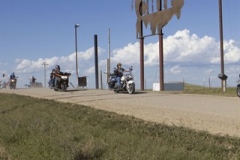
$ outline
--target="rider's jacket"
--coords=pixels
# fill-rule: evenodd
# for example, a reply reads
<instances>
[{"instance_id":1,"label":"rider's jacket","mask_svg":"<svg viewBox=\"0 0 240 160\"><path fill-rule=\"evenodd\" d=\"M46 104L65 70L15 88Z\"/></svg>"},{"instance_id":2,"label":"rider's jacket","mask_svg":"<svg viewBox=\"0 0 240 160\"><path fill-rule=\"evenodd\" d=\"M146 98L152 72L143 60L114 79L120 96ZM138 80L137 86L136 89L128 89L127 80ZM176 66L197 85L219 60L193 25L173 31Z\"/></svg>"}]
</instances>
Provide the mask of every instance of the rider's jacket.
<instances>
[{"instance_id":1,"label":"rider's jacket","mask_svg":"<svg viewBox=\"0 0 240 160\"><path fill-rule=\"evenodd\" d=\"M124 69L122 68L118 68L114 71L117 78L118 77L122 77L123 75Z\"/></svg>"},{"instance_id":2,"label":"rider's jacket","mask_svg":"<svg viewBox=\"0 0 240 160\"><path fill-rule=\"evenodd\" d=\"M10 79L15 79L15 75L10 75Z\"/></svg>"}]
</instances>

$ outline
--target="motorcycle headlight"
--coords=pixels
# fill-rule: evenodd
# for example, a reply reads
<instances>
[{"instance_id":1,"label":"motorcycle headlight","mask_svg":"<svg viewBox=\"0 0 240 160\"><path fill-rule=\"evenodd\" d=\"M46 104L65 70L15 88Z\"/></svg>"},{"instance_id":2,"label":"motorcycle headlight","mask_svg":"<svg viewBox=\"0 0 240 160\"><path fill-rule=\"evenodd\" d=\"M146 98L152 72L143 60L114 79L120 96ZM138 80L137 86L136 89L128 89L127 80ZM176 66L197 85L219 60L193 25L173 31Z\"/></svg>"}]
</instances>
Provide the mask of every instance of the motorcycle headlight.
<instances>
[{"instance_id":1,"label":"motorcycle headlight","mask_svg":"<svg viewBox=\"0 0 240 160\"><path fill-rule=\"evenodd\" d=\"M13 78L11 81L12 82L14 82Z\"/></svg>"},{"instance_id":2,"label":"motorcycle headlight","mask_svg":"<svg viewBox=\"0 0 240 160\"><path fill-rule=\"evenodd\" d=\"M61 79L67 79L69 77L65 76L61 76Z\"/></svg>"}]
</instances>

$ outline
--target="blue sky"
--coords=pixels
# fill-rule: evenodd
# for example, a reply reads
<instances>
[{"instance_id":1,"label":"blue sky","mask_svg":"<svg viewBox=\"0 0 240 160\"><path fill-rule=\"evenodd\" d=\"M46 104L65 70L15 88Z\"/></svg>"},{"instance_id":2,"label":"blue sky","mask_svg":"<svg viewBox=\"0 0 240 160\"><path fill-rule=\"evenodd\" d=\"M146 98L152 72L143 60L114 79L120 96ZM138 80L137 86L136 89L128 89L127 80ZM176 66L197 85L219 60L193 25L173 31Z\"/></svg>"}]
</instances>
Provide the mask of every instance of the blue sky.
<instances>
[{"instance_id":1,"label":"blue sky","mask_svg":"<svg viewBox=\"0 0 240 160\"><path fill-rule=\"evenodd\" d=\"M11 72L15 72L19 78L19 86L29 83L29 76L35 76L39 82L44 82L43 69L42 62L48 62L47 71L48 74L55 65L59 64L63 71L68 71L72 73L71 80L76 85L75 59L74 25L79 22L78 35L78 50L79 76L88 76L88 82L89 88L95 87L94 74L94 51L93 47L94 43L93 35L98 34L99 60L99 70L106 71L106 59L108 55L108 28L111 28L111 63L112 69L118 61L123 63L123 67L127 68L133 66L137 86L139 86L139 41L136 37L136 21L135 8L132 9L132 0L43 0L39 1L35 0L0 0L0 73L10 74ZM164 40L165 82L178 81L182 81L183 79L187 82L201 85L210 78L212 86L220 86L221 84L217 76L220 71L219 29L218 0L185 0L180 19L174 17L163 30L164 34ZM240 0L223 0L223 17L225 65L225 73L229 76L227 85L234 86L240 72ZM159 81L158 70L158 36L145 38L145 76L147 88L151 88L153 83ZM0 77L0 80L6 80L4 78Z\"/></svg>"}]
</instances>

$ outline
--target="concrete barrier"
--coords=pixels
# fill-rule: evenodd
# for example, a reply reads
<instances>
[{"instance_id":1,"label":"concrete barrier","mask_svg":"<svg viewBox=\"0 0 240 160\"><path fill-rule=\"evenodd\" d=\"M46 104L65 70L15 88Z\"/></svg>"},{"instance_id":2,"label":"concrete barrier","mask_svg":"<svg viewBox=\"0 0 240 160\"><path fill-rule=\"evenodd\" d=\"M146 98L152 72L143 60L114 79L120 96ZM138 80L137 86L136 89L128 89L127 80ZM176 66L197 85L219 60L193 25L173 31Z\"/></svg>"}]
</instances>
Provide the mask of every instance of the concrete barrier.
<instances>
[{"instance_id":1,"label":"concrete barrier","mask_svg":"<svg viewBox=\"0 0 240 160\"><path fill-rule=\"evenodd\" d=\"M167 83L164 83L164 90L167 91L180 91L184 90L184 83L182 82L171 82ZM153 83L153 91L160 91L160 84L158 83Z\"/></svg>"}]
</instances>

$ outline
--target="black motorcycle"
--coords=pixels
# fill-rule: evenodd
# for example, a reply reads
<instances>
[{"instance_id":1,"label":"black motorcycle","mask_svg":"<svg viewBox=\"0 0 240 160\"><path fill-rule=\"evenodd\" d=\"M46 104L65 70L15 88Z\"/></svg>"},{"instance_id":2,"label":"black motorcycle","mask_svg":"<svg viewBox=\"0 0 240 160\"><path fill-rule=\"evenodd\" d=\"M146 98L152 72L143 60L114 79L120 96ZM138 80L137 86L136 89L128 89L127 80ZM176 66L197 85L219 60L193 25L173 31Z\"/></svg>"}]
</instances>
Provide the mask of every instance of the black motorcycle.
<instances>
[{"instance_id":1,"label":"black motorcycle","mask_svg":"<svg viewBox=\"0 0 240 160\"><path fill-rule=\"evenodd\" d=\"M239 75L239 80L237 81L238 83L236 91L238 97L240 98L240 73Z\"/></svg>"},{"instance_id":2,"label":"black motorcycle","mask_svg":"<svg viewBox=\"0 0 240 160\"><path fill-rule=\"evenodd\" d=\"M9 80L9 85L10 89L16 89L17 79L15 78L13 78Z\"/></svg>"},{"instance_id":3,"label":"black motorcycle","mask_svg":"<svg viewBox=\"0 0 240 160\"><path fill-rule=\"evenodd\" d=\"M116 73L116 71L114 68L114 73L110 73L109 76L108 83L107 81L108 85L108 88L111 90L115 88L116 87L117 87Z\"/></svg>"},{"instance_id":4,"label":"black motorcycle","mask_svg":"<svg viewBox=\"0 0 240 160\"><path fill-rule=\"evenodd\" d=\"M70 77L71 73L62 73L60 74L54 73L54 77L58 79L58 84L56 84L56 86L54 88L55 91L66 91L68 87L69 75Z\"/></svg>"}]
</instances>

